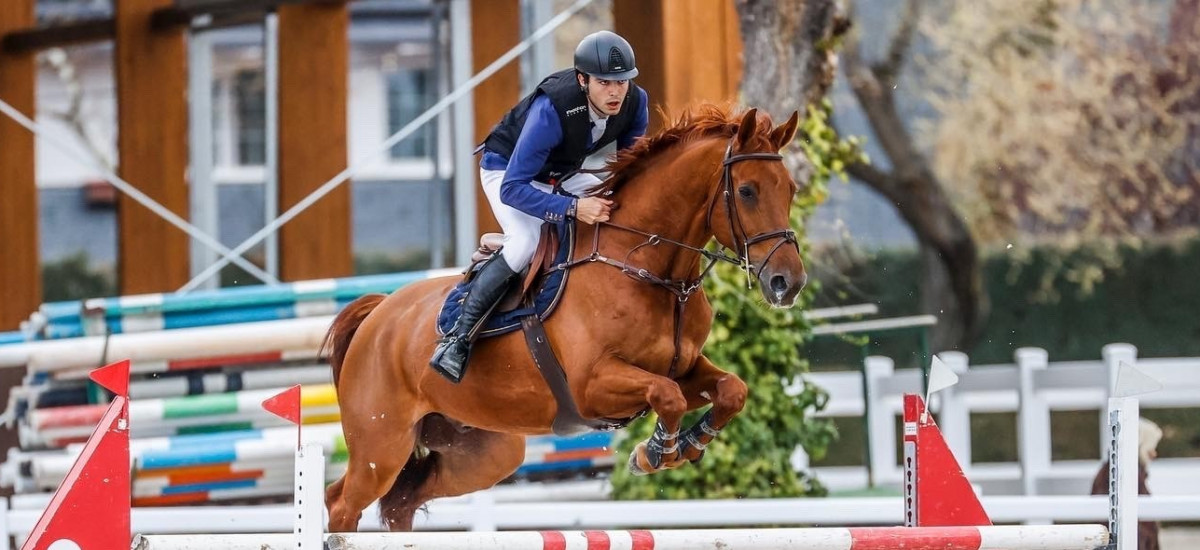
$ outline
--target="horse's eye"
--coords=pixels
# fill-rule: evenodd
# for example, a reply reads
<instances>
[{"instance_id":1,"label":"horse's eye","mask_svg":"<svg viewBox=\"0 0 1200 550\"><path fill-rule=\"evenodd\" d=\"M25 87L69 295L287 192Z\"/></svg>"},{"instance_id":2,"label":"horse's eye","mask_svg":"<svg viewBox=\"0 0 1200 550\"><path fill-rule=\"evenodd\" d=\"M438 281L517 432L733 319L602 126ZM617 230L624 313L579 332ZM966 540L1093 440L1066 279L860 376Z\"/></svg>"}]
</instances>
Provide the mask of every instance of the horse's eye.
<instances>
[{"instance_id":1,"label":"horse's eye","mask_svg":"<svg viewBox=\"0 0 1200 550\"><path fill-rule=\"evenodd\" d=\"M747 199L752 198L755 194L753 187L749 185L743 185L739 187L738 193L741 197Z\"/></svg>"}]
</instances>

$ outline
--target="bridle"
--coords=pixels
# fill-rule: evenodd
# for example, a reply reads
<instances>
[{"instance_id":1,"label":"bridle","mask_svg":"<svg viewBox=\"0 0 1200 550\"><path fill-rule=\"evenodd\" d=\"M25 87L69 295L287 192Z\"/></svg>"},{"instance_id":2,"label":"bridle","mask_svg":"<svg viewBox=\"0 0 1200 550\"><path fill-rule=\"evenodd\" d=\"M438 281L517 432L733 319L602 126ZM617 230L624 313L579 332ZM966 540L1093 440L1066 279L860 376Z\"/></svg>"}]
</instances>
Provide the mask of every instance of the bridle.
<instances>
[{"instance_id":1,"label":"bridle","mask_svg":"<svg viewBox=\"0 0 1200 550\"><path fill-rule=\"evenodd\" d=\"M732 166L739 162L754 160L783 161L782 154L761 152L733 154L734 137L730 139L723 158L721 180L707 208L706 226L712 230L712 216L718 200L723 197L729 225L729 232L737 256L726 254L723 246L713 251L612 222L599 222L593 234L593 247L589 255L555 265L550 270L566 270L586 263L599 262L613 266L629 277L666 289L676 296L674 312L674 355L667 377L674 379L680 356L683 311L688 300L701 286L703 281L718 262L726 262L745 270L748 287L752 286L752 273L755 278L781 247L788 243L799 249L795 232L790 228L770 230L749 237L742 223L733 192ZM706 257L710 261L697 277L691 280L665 278L629 263L630 257L637 251L646 246L656 246L663 243L670 244ZM621 261L600 254L598 249L600 229L605 226L646 237L646 241L631 248ZM749 260L749 246L771 239L778 239L760 266L754 266Z\"/></svg>"},{"instance_id":2,"label":"bridle","mask_svg":"<svg viewBox=\"0 0 1200 550\"><path fill-rule=\"evenodd\" d=\"M739 246L737 259L727 258L722 254L724 261L733 261L746 271L748 288L752 285L751 271L756 278L773 256L783 245L790 243L799 251L797 239L794 230L787 228L762 232L753 236L748 236L741 221L736 201L733 195L732 165L738 162L748 160L782 160L783 156L775 153L753 153L733 154L733 138L727 146L723 163L722 179L720 192L724 194L726 211L731 241ZM749 246L770 239L779 239L756 270L749 260ZM712 228L712 217L716 202L715 197L709 206L706 223L708 227Z\"/></svg>"}]
</instances>

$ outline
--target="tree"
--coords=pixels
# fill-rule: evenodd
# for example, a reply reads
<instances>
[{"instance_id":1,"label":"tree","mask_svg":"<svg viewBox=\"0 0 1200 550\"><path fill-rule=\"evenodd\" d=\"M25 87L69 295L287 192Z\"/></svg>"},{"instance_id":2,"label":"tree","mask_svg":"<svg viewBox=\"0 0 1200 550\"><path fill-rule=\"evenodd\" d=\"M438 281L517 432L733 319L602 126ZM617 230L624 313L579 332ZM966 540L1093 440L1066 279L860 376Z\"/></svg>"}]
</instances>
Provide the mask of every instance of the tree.
<instances>
[{"instance_id":1,"label":"tree","mask_svg":"<svg viewBox=\"0 0 1200 550\"><path fill-rule=\"evenodd\" d=\"M1196 0L1181 0L1171 5L1143 0L980 0L969 5L950 3L921 28L933 48L923 77L938 118L931 124L936 171L948 180L978 236L986 243L1028 243L1050 238L1067 244L1090 243L1102 237L1137 240L1200 226L1200 164L1197 160L1197 129L1200 125L1200 43L1197 38ZM1171 32L1162 33L1162 22L1170 16ZM1075 269L1077 278L1088 271Z\"/></svg>"},{"instance_id":2,"label":"tree","mask_svg":"<svg viewBox=\"0 0 1200 550\"><path fill-rule=\"evenodd\" d=\"M1012 248L1010 254L1027 255L1030 246L1048 243L1073 248L1086 244L1088 254L1076 254L1045 281L1048 289L1058 276L1076 283L1084 292L1120 263L1116 245L1185 229L1193 232L1200 223L1200 50L1196 0L1167 3L1144 0L986 0L967 2L906 0L897 27L881 60L866 61L857 36L877 29L856 28L842 55L848 80L891 167L886 169L864 164L851 165L850 172L893 202L918 236L927 276L921 281L923 310L945 314L933 341L937 348L970 346L988 309L982 290L978 248ZM914 74L912 96L926 102L936 115L925 121L903 121L897 112L896 91L902 70ZM962 331L945 333L946 326Z\"/></svg>"},{"instance_id":3,"label":"tree","mask_svg":"<svg viewBox=\"0 0 1200 550\"><path fill-rule=\"evenodd\" d=\"M920 12L921 0L906 0L898 27L883 59L868 63L861 51L859 35L867 30L858 27L848 34L843 51L845 72L854 95L866 116L876 139L886 155L890 170L862 162L851 164L849 172L893 203L918 238L924 273L920 286L922 310L939 315L940 321L933 330L931 343L935 349L967 349L978 338L989 309L978 248L968 225L957 209L946 187L921 152L897 109L895 93L898 78L909 55ZM851 0L851 18L854 8Z\"/></svg>"}]
</instances>

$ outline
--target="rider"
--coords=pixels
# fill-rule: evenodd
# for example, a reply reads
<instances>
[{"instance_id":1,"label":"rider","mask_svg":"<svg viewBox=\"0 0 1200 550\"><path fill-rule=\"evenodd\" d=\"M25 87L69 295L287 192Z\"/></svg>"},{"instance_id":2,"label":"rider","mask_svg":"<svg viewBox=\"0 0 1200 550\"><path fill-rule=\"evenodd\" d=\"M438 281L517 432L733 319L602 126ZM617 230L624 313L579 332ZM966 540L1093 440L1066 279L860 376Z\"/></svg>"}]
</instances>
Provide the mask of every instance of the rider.
<instances>
[{"instance_id":1,"label":"rider","mask_svg":"<svg viewBox=\"0 0 1200 550\"><path fill-rule=\"evenodd\" d=\"M575 49L574 68L553 73L503 117L479 148L483 153L479 168L483 188L504 235L504 247L481 267L463 304L461 316L437 348L429 364L455 384L463 377L470 350L470 334L504 294L510 282L529 264L540 237L543 222L561 223L569 217L591 224L609 220L612 201L585 195L601 182L593 174L575 174L587 156L616 141L619 148L626 148L645 133L648 123L648 96L630 80L638 75L633 50L627 41L613 32L601 31L586 36ZM565 194L552 193L556 183Z\"/></svg>"}]
</instances>

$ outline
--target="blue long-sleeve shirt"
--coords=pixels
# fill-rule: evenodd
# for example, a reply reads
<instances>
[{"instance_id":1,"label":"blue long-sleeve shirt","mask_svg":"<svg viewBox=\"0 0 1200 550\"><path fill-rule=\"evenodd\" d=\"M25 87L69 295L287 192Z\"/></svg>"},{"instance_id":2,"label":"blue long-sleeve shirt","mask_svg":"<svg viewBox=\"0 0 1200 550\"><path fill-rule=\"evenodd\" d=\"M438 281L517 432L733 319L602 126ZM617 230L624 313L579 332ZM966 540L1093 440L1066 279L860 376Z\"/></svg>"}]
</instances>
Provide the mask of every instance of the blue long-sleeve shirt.
<instances>
[{"instance_id":1,"label":"blue long-sleeve shirt","mask_svg":"<svg viewBox=\"0 0 1200 550\"><path fill-rule=\"evenodd\" d=\"M491 151L485 151L481 161L481 167L490 170L505 170L500 196L502 202L527 214L548 221L562 221L573 204L574 198L542 192L529 184L543 167L550 153L563 139L561 123L556 111L547 96L541 95L532 102L520 135L509 159ZM638 138L645 134L648 124L648 98L644 90L639 90L638 102L632 126L617 138L618 149L628 148ZM589 149L593 142L589 134Z\"/></svg>"}]
</instances>

